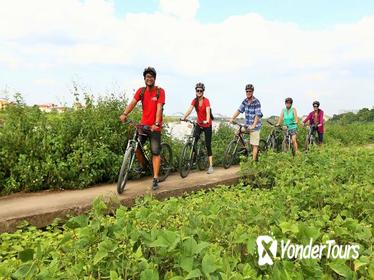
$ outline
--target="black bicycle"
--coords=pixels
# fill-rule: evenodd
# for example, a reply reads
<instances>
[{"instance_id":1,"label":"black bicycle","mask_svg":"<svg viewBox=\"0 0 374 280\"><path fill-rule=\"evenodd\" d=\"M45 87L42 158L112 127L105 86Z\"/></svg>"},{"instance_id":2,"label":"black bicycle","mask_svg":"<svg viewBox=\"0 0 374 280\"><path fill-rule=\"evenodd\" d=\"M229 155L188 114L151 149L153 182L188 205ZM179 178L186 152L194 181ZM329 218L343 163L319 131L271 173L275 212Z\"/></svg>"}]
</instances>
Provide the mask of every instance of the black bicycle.
<instances>
[{"instance_id":1,"label":"black bicycle","mask_svg":"<svg viewBox=\"0 0 374 280\"><path fill-rule=\"evenodd\" d=\"M134 163L135 156L135 152L139 149L145 161L145 170L148 170L152 175L153 171L153 167L150 153L149 149L147 150L143 145L140 140L140 136L148 136L151 131L149 126L140 125L133 121L127 121L125 124L131 125L135 127L133 138L128 140L127 147L124 156L118 179L117 184L117 193L122 194L124 190L131 171ZM171 171L172 167L172 151L170 145L166 143L161 143L161 158L159 178L160 182L164 181L169 175ZM135 173L139 173L136 170Z\"/></svg>"},{"instance_id":2,"label":"black bicycle","mask_svg":"<svg viewBox=\"0 0 374 280\"><path fill-rule=\"evenodd\" d=\"M267 119L267 123L272 126L272 128L268 136L265 141L266 142L265 149L268 150L272 150L278 152L282 150L282 134L283 136L282 130L280 126L274 124L268 120Z\"/></svg>"},{"instance_id":3,"label":"black bicycle","mask_svg":"<svg viewBox=\"0 0 374 280\"><path fill-rule=\"evenodd\" d=\"M208 165L208 159L207 152L203 135L201 135L200 140L196 142L196 137L195 137L197 129L199 129L197 122L189 120L185 120L181 119L181 121L185 121L192 125L192 129L191 133L188 137L186 142L182 150L179 161L179 168L180 176L183 178L187 177L193 167L197 166L200 171L207 169Z\"/></svg>"},{"instance_id":4,"label":"black bicycle","mask_svg":"<svg viewBox=\"0 0 374 280\"><path fill-rule=\"evenodd\" d=\"M317 125L313 124L314 125L310 125L308 131L306 138L305 147L306 151L311 145L315 145L317 142L318 137L317 132Z\"/></svg>"},{"instance_id":5,"label":"black bicycle","mask_svg":"<svg viewBox=\"0 0 374 280\"><path fill-rule=\"evenodd\" d=\"M292 135L291 135L287 126L283 126L282 128L284 132L284 137L282 143L282 150L285 152L291 151L291 152L293 156L295 155L295 151L294 147L292 143Z\"/></svg>"},{"instance_id":6,"label":"black bicycle","mask_svg":"<svg viewBox=\"0 0 374 280\"><path fill-rule=\"evenodd\" d=\"M243 136L246 133L243 131L247 131L247 127L246 126L236 122L231 123L239 127L235 134L234 139L230 141L224 153L223 164L224 168L227 169L233 165L238 164L239 162L240 156L248 156L252 153L252 149L249 149ZM265 140L261 139L260 141L259 148L258 152L263 151L265 148L266 144Z\"/></svg>"}]
</instances>

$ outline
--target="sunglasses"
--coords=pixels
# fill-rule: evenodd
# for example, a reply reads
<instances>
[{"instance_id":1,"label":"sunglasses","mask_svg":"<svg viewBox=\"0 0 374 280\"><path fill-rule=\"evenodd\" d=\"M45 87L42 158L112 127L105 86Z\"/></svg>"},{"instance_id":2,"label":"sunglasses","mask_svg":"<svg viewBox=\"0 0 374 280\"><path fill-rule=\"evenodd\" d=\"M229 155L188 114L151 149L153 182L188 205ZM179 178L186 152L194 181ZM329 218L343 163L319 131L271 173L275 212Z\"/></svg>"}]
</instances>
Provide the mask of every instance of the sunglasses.
<instances>
[{"instance_id":1,"label":"sunglasses","mask_svg":"<svg viewBox=\"0 0 374 280\"><path fill-rule=\"evenodd\" d=\"M205 91L197 89L196 92L201 93L203 93Z\"/></svg>"},{"instance_id":2,"label":"sunglasses","mask_svg":"<svg viewBox=\"0 0 374 280\"><path fill-rule=\"evenodd\" d=\"M320 106L315 105L312 107L317 108Z\"/></svg>"},{"instance_id":3,"label":"sunglasses","mask_svg":"<svg viewBox=\"0 0 374 280\"><path fill-rule=\"evenodd\" d=\"M252 90L246 90L246 93L250 93L254 91Z\"/></svg>"}]
</instances>

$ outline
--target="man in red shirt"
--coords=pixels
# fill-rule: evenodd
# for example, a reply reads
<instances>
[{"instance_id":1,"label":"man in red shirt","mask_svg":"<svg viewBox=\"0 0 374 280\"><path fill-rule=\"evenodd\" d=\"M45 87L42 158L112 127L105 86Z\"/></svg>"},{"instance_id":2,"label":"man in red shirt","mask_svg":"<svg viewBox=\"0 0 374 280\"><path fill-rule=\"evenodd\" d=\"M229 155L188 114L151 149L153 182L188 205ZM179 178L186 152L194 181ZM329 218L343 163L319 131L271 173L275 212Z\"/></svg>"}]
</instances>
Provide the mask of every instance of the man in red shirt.
<instances>
[{"instance_id":1,"label":"man in red shirt","mask_svg":"<svg viewBox=\"0 0 374 280\"><path fill-rule=\"evenodd\" d=\"M153 67L149 67L144 70L143 75L146 87L147 88L139 88L135 94L133 100L129 103L124 112L120 117L121 122L125 121L138 102L142 101L142 115L140 124L145 127L149 127L149 131L145 130L143 131L148 136L140 138L143 144L149 137L151 144L153 166L153 177L152 189L154 190L158 189L159 185L158 179L160 167L161 138L162 118L163 105L165 104L165 91L161 88L155 87L156 71ZM144 166L144 159L139 149L136 152L136 156L139 162Z\"/></svg>"}]
</instances>

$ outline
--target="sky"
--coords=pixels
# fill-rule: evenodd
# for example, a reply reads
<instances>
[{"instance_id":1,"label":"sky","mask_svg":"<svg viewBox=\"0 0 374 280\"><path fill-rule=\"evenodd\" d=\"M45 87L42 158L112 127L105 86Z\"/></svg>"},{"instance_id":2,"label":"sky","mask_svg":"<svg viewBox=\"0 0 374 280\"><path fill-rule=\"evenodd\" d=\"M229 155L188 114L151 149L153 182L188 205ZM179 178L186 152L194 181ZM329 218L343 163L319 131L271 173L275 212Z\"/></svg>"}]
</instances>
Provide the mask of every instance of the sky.
<instances>
[{"instance_id":1,"label":"sky","mask_svg":"<svg viewBox=\"0 0 374 280\"><path fill-rule=\"evenodd\" d=\"M198 82L204 82L206 86L205 94L210 100L214 113L230 115L236 110L245 96L244 88L248 82L255 86L255 96L260 100L264 116L280 114L286 97L292 97L300 115L311 111L313 100L319 100L322 108L328 115L374 106L374 0L351 1L257 0L79 0L0 0L0 98L12 96L16 92L21 92L28 104L56 103L70 105L74 99L71 93L73 81L97 97L115 92L131 98L134 90L143 85L142 71L148 65L154 66L158 73L156 83L166 90L165 113L169 115L186 110L195 94L194 85Z\"/></svg>"}]
</instances>

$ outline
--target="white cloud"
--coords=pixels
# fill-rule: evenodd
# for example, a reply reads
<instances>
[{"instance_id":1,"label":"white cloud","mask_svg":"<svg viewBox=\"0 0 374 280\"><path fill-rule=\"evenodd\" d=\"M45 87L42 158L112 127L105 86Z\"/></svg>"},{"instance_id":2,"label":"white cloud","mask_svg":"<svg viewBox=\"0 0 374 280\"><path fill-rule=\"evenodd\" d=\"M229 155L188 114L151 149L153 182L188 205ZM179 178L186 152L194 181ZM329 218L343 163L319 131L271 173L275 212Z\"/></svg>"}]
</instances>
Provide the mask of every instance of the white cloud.
<instances>
[{"instance_id":1,"label":"white cloud","mask_svg":"<svg viewBox=\"0 0 374 280\"><path fill-rule=\"evenodd\" d=\"M199 0L160 0L160 7L162 12L168 14L176 16L176 17L185 19L188 18L193 18L196 14L199 7Z\"/></svg>"},{"instance_id":2,"label":"white cloud","mask_svg":"<svg viewBox=\"0 0 374 280\"><path fill-rule=\"evenodd\" d=\"M195 18L199 5L199 0L160 0L160 12L133 14L128 14L124 19L116 18L113 3L105 0L68 0L60 1L40 0L28 1L16 0L12 1L0 0L0 41L4 43L0 47L0 65L15 69L49 69L65 67L70 68L93 65L121 65L138 68L147 65L154 65L172 75L192 79L213 81L215 76L223 77L229 87L233 88L232 81L245 83L248 78L262 85L263 90L271 92L271 88L277 85L276 95L290 94L297 85L300 95L309 96L317 92L323 92L330 96L337 96L339 87L330 83L348 83L364 85L363 93L374 89L372 82L352 81L350 65L359 62L374 63L374 16L364 18L355 23L334 26L324 30L303 30L297 24L269 21L257 14L250 14L229 17L223 22L215 24L203 24ZM129 76L129 81L137 78ZM242 90L242 84L236 88Z\"/></svg>"}]
</instances>

